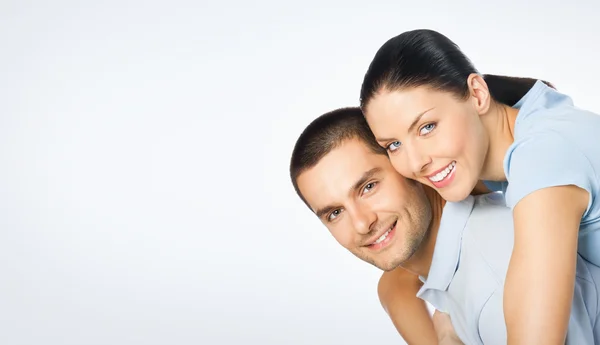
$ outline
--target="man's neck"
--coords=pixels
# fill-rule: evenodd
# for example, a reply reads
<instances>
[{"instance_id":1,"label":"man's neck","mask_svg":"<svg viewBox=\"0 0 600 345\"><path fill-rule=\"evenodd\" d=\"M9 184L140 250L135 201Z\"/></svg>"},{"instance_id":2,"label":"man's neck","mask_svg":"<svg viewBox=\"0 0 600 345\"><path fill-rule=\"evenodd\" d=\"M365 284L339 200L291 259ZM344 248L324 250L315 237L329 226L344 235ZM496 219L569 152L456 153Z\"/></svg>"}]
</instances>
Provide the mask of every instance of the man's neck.
<instances>
[{"instance_id":1,"label":"man's neck","mask_svg":"<svg viewBox=\"0 0 600 345\"><path fill-rule=\"evenodd\" d=\"M404 268L420 276L427 277L431 266L437 236L440 225L443 209L446 201L435 191L427 186L423 186L425 194L431 206L432 215L429 227L420 247L410 259L403 264L403 268Z\"/></svg>"},{"instance_id":2,"label":"man's neck","mask_svg":"<svg viewBox=\"0 0 600 345\"><path fill-rule=\"evenodd\" d=\"M489 145L480 178L481 180L502 181L506 180L503 164L504 158L508 149L514 141L514 129L516 120L519 110L499 103L495 102L491 106L487 114L481 115L481 120L488 134Z\"/></svg>"}]
</instances>

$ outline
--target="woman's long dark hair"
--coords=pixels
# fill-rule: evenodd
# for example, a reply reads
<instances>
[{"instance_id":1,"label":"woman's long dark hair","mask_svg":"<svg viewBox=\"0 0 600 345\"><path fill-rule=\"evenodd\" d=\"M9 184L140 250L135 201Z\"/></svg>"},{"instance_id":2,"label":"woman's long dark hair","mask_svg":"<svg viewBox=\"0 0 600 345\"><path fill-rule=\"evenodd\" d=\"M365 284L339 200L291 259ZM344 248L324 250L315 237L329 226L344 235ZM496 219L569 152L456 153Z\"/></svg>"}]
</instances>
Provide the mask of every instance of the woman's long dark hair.
<instances>
[{"instance_id":1,"label":"woman's long dark hair","mask_svg":"<svg viewBox=\"0 0 600 345\"><path fill-rule=\"evenodd\" d=\"M470 75L478 72L472 63L454 42L442 34L432 30L423 29L405 32L387 41L377 52L364 78L360 95L360 105L363 110L372 98L382 89L393 90L423 86L427 86L437 90L450 92L461 98L467 98L469 91L467 80ZM518 102L531 88L538 79L490 75L482 76L487 84L492 98L498 102L511 106ZM553 87L550 83L544 82L549 86Z\"/></svg>"}]
</instances>

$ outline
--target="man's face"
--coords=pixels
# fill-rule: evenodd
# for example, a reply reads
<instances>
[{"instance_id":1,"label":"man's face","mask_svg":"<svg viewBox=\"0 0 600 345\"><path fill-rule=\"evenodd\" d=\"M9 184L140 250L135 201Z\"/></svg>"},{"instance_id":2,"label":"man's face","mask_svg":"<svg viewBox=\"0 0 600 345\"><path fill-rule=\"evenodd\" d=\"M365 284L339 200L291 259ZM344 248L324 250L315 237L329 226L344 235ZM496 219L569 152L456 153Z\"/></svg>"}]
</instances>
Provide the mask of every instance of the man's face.
<instances>
[{"instance_id":1,"label":"man's face","mask_svg":"<svg viewBox=\"0 0 600 345\"><path fill-rule=\"evenodd\" d=\"M428 230L431 219L431 207L420 185L401 176L394 169L387 156L374 153L359 139L348 140L321 159L317 165L300 174L297 181L299 189L310 207L326 226L339 243L359 258L385 271L394 269L412 257L420 246Z\"/></svg>"}]
</instances>

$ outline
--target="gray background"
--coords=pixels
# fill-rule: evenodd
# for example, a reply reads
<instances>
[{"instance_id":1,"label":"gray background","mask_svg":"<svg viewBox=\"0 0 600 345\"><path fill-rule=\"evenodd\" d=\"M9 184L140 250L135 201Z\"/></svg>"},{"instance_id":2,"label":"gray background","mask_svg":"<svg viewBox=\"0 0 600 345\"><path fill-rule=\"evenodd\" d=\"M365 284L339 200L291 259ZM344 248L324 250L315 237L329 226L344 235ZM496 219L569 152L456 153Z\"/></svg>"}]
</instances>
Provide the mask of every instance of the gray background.
<instances>
[{"instance_id":1,"label":"gray background","mask_svg":"<svg viewBox=\"0 0 600 345\"><path fill-rule=\"evenodd\" d=\"M380 272L344 251L295 195L286 174L289 155L297 135L314 117L338 107L357 104L361 78L378 47L397 33L414 28L436 28L458 43L482 72L545 78L573 97L579 106L600 112L598 96L598 4L592 1L549 2L419 1L221 1L0 1L0 344L396 344L403 343L377 301L376 285Z\"/></svg>"}]
</instances>

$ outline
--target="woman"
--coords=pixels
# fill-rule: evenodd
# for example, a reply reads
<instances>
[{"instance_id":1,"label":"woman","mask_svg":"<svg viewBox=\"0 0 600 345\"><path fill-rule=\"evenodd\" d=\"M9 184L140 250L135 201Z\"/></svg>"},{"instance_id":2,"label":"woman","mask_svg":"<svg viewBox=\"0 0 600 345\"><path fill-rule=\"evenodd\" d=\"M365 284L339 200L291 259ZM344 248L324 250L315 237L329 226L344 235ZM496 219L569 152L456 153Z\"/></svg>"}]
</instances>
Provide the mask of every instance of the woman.
<instances>
[{"instance_id":1,"label":"woman","mask_svg":"<svg viewBox=\"0 0 600 345\"><path fill-rule=\"evenodd\" d=\"M515 230L515 243L505 283L504 308L509 344L564 344L574 287L576 253L600 266L600 253L595 250L600 239L600 202L595 200L600 190L600 143L596 138L600 130L600 116L574 107L570 98L558 92L541 81L527 79L492 76L482 77L469 60L451 40L432 30L414 30L392 38L380 48L366 73L361 90L361 106L366 118L380 145L387 149L393 165L400 174L435 188L447 201L460 201L474 191L502 190L513 213Z\"/></svg>"}]
</instances>

